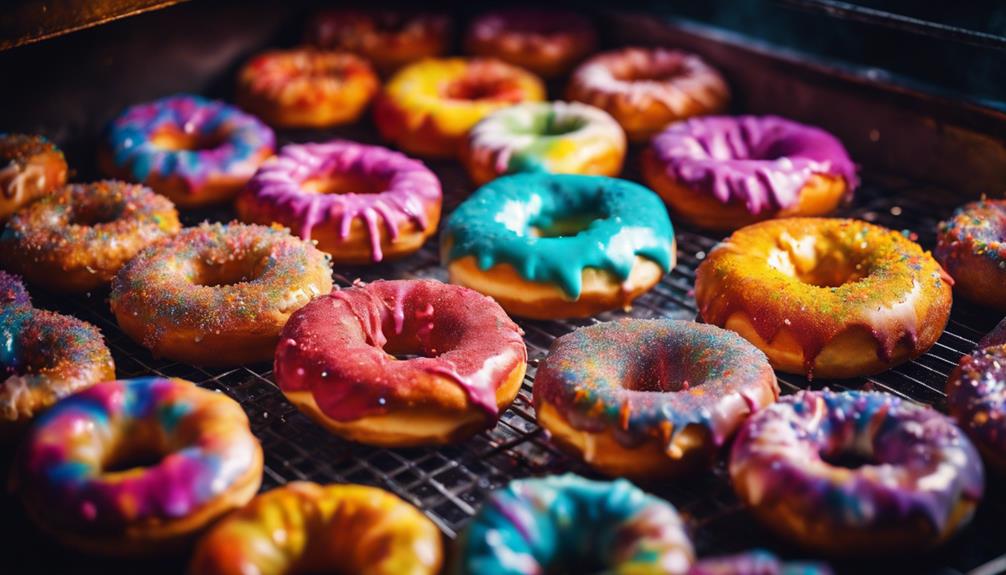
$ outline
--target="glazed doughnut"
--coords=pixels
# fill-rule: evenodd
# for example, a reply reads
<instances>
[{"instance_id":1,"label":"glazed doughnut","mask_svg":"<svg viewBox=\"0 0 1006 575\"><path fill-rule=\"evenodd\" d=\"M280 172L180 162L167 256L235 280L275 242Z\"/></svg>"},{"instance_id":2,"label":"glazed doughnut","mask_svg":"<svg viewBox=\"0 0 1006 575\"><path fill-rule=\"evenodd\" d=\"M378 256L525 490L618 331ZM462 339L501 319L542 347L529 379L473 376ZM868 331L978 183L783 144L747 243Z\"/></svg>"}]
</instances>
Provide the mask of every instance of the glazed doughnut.
<instances>
[{"instance_id":1,"label":"glazed doughnut","mask_svg":"<svg viewBox=\"0 0 1006 575\"><path fill-rule=\"evenodd\" d=\"M402 69L389 80L375 105L374 119L381 136L407 152L418 155L436 157L452 157L460 152L468 132L476 123L490 113L518 102L544 100L545 88L539 79L528 72L496 60L451 58L436 60L424 60Z\"/></svg>"},{"instance_id":2,"label":"glazed doughnut","mask_svg":"<svg viewBox=\"0 0 1006 575\"><path fill-rule=\"evenodd\" d=\"M250 500L260 486L263 467L262 449L249 429L248 419L239 404L221 393L203 389L181 379L142 378L99 383L57 403L31 428L15 468L14 483L22 498L27 514L41 529L65 545L91 553L115 556L140 556L178 551L216 518Z\"/></svg>"},{"instance_id":3,"label":"glazed doughnut","mask_svg":"<svg viewBox=\"0 0 1006 575\"><path fill-rule=\"evenodd\" d=\"M696 469L710 467L720 449L749 414L774 402L779 393L776 378L764 354L735 333L711 326L676 320L618 320L581 328L554 341L545 360L540 363L534 380L533 400L539 424L551 434L552 439L604 474L646 480L677 476Z\"/></svg>"},{"instance_id":4,"label":"glazed doughnut","mask_svg":"<svg viewBox=\"0 0 1006 575\"><path fill-rule=\"evenodd\" d=\"M596 55L574 70L567 91L567 98L596 106L608 112L622 125L631 141L644 141L670 123L694 116L719 113L725 110L729 99L729 91L723 76L697 56L683 52L661 48L635 48L631 47Z\"/></svg>"},{"instance_id":5,"label":"glazed doughnut","mask_svg":"<svg viewBox=\"0 0 1006 575\"><path fill-rule=\"evenodd\" d=\"M946 389L948 412L968 434L976 444L988 466L1000 474L1006 474L1006 345L1000 344L981 349L963 357L949 378Z\"/></svg>"},{"instance_id":6,"label":"glazed doughnut","mask_svg":"<svg viewBox=\"0 0 1006 575\"><path fill-rule=\"evenodd\" d=\"M938 230L938 242L933 254L955 281L955 290L967 299L989 308L1006 311L1006 200L985 200L967 204L957 210L949 220L940 223Z\"/></svg>"},{"instance_id":7,"label":"glazed doughnut","mask_svg":"<svg viewBox=\"0 0 1006 575\"><path fill-rule=\"evenodd\" d=\"M471 129L461 157L472 180L480 186L504 174L529 171L615 176L621 172L626 146L625 135L618 123L602 110L579 103L551 102L534 102L514 105L492 113Z\"/></svg>"},{"instance_id":8,"label":"glazed doughnut","mask_svg":"<svg viewBox=\"0 0 1006 575\"><path fill-rule=\"evenodd\" d=\"M220 522L198 542L189 571L189 575L233 575L297 573L350 573L362 575L436 575L442 561L441 537L438 528L416 508L394 495L379 488L359 485L319 485L297 480L259 495L246 506Z\"/></svg>"},{"instance_id":9,"label":"glazed doughnut","mask_svg":"<svg viewBox=\"0 0 1006 575\"><path fill-rule=\"evenodd\" d=\"M706 229L731 230L768 218L825 215L850 198L858 183L856 168L841 143L834 136L820 129L772 116L700 117L672 124L653 138L643 156L643 173L647 182L667 203L675 217Z\"/></svg>"},{"instance_id":10,"label":"glazed doughnut","mask_svg":"<svg viewBox=\"0 0 1006 575\"><path fill-rule=\"evenodd\" d=\"M38 198L59 188L66 183L68 168L62 151L42 136L4 133L0 132L0 224L23 206Z\"/></svg>"},{"instance_id":11,"label":"glazed doughnut","mask_svg":"<svg viewBox=\"0 0 1006 575\"><path fill-rule=\"evenodd\" d=\"M877 373L919 356L935 343L947 322L952 301L950 279L927 251L899 233L855 219L787 218L758 223L739 230L711 251L696 271L695 298L702 320L737 332L765 352L774 368L785 372L827 378L855 377Z\"/></svg>"},{"instance_id":12,"label":"glazed doughnut","mask_svg":"<svg viewBox=\"0 0 1006 575\"><path fill-rule=\"evenodd\" d=\"M733 555L701 559L693 565L687 575L835 575L828 565L816 562L784 562L770 552L761 549Z\"/></svg>"},{"instance_id":13,"label":"glazed doughnut","mask_svg":"<svg viewBox=\"0 0 1006 575\"><path fill-rule=\"evenodd\" d=\"M569 573L584 572L576 568L584 566L597 566L597 573L659 573L669 575L686 575L694 559L694 552L680 516L670 503L642 491L624 479L608 482L591 481L572 474L516 480L490 495L486 502L472 519L459 539L451 573L455 575Z\"/></svg>"},{"instance_id":14,"label":"glazed doughnut","mask_svg":"<svg viewBox=\"0 0 1006 575\"><path fill-rule=\"evenodd\" d=\"M324 128L356 121L379 89L379 82L368 61L349 53L314 50L307 47L289 50L273 50L257 55L246 64L239 74L237 100L242 108L256 115L272 126L296 128Z\"/></svg>"},{"instance_id":15,"label":"glazed doughnut","mask_svg":"<svg viewBox=\"0 0 1006 575\"><path fill-rule=\"evenodd\" d=\"M359 54L369 60L384 73L390 73L405 65L424 59L442 56L449 48L452 23L451 18L445 14L418 11L398 10L326 9L320 12L310 21L307 33L307 42L328 49L345 50Z\"/></svg>"},{"instance_id":16,"label":"glazed doughnut","mask_svg":"<svg viewBox=\"0 0 1006 575\"><path fill-rule=\"evenodd\" d=\"M979 341L977 348L978 349L1006 344L1006 317L996 325L996 326Z\"/></svg>"},{"instance_id":17,"label":"glazed doughnut","mask_svg":"<svg viewBox=\"0 0 1006 575\"><path fill-rule=\"evenodd\" d=\"M468 289L431 280L379 281L331 293L310 303L290 318L276 350L274 372L277 384L291 402L330 431L351 440L373 445L400 446L440 444L459 440L494 425L500 413L510 405L519 390L525 372L527 355L520 330L494 301ZM395 356L417 355L411 359L399 360Z\"/></svg>"},{"instance_id":18,"label":"glazed doughnut","mask_svg":"<svg viewBox=\"0 0 1006 575\"><path fill-rule=\"evenodd\" d=\"M242 224L210 224L204 223L148 248L127 263L113 279L110 303L120 328L130 337L159 356L197 365L229 366L271 360L282 327L292 313L316 296L328 293L332 287L329 257L310 244L292 236L284 229Z\"/></svg>"},{"instance_id":19,"label":"glazed doughnut","mask_svg":"<svg viewBox=\"0 0 1006 575\"><path fill-rule=\"evenodd\" d=\"M442 197L441 185L436 176L420 162L385 148L337 140L325 143L287 145L258 171L235 203L239 217L244 221L264 224L279 223L290 228L302 238L315 241L318 248L330 254L335 262L343 264L363 264L401 257L414 252L436 231L440 216Z\"/></svg>"},{"instance_id":20,"label":"glazed doughnut","mask_svg":"<svg viewBox=\"0 0 1006 575\"><path fill-rule=\"evenodd\" d=\"M492 57L519 66L544 77L554 77L566 73L577 63L594 50L597 42L596 33L589 19L577 12L527 8L511 8L487 12L473 20L468 29L465 41L466 52L475 56Z\"/></svg>"},{"instance_id":21,"label":"glazed doughnut","mask_svg":"<svg viewBox=\"0 0 1006 575\"><path fill-rule=\"evenodd\" d=\"M177 95L128 108L109 125L99 159L103 169L108 175L145 184L172 200L177 205L187 208L217 203L230 199L241 189L263 161L273 153L275 137L271 129L256 118L222 102L209 100L193 95Z\"/></svg>"},{"instance_id":22,"label":"glazed doughnut","mask_svg":"<svg viewBox=\"0 0 1006 575\"><path fill-rule=\"evenodd\" d=\"M736 436L728 466L735 491L767 528L806 547L843 557L866 553L920 552L947 539L969 521L984 491L984 474L981 461L971 442L949 419L933 410L885 393L851 391L841 393L804 391L786 397L751 417Z\"/></svg>"},{"instance_id":23,"label":"glazed doughnut","mask_svg":"<svg viewBox=\"0 0 1006 575\"><path fill-rule=\"evenodd\" d=\"M655 194L634 182L599 176L533 174L508 175L483 186L453 212L442 235L441 258L452 281L491 296L511 314L538 319L591 316L605 310L627 307L637 297L654 286L674 266L676 258L674 232L663 205Z\"/></svg>"},{"instance_id":24,"label":"glazed doughnut","mask_svg":"<svg viewBox=\"0 0 1006 575\"><path fill-rule=\"evenodd\" d=\"M30 282L57 292L85 292L106 286L121 267L145 247L176 233L181 227L175 207L169 200L140 185L114 181L102 181L89 184L72 184L42 198L16 213L10 220L0 236L0 264L22 275Z\"/></svg>"},{"instance_id":25,"label":"glazed doughnut","mask_svg":"<svg viewBox=\"0 0 1006 575\"><path fill-rule=\"evenodd\" d=\"M34 417L63 397L98 382L115 378L114 362L99 330L92 325L73 317L33 308L27 291L17 277L0 270L0 379L0 443L16 437Z\"/></svg>"}]
</instances>

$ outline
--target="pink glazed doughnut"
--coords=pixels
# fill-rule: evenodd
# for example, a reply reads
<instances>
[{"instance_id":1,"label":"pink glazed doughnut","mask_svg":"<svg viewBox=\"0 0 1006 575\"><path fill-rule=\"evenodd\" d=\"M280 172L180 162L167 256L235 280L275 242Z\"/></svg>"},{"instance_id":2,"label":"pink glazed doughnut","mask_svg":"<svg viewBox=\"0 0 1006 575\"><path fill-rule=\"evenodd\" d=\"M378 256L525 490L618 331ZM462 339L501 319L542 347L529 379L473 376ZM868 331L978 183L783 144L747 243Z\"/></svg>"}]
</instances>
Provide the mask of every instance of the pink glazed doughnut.
<instances>
[{"instance_id":1,"label":"pink glazed doughnut","mask_svg":"<svg viewBox=\"0 0 1006 575\"><path fill-rule=\"evenodd\" d=\"M334 262L344 264L362 264L397 258L415 252L436 229L440 218L442 195L440 181L423 163L386 148L336 140L331 142L287 145L257 172L237 201L236 207L240 218L246 222L266 224L281 223L306 240L315 240L319 249L331 254Z\"/></svg>"}]
</instances>

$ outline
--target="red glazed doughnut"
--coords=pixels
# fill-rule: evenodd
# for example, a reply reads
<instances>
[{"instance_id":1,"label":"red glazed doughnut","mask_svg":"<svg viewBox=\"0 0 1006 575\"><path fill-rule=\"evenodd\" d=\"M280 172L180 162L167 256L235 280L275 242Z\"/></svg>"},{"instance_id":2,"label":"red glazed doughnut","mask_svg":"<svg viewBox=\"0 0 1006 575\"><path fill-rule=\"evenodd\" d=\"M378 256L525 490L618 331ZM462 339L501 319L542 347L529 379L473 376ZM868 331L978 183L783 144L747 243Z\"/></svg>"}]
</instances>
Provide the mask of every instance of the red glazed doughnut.
<instances>
[{"instance_id":1,"label":"red glazed doughnut","mask_svg":"<svg viewBox=\"0 0 1006 575\"><path fill-rule=\"evenodd\" d=\"M493 300L470 289L429 280L379 281L339 291L313 301L292 316L282 332L275 358L274 373L278 385L294 404L332 432L361 443L386 446L440 444L460 439L493 425L518 392L525 372L527 353L519 329ZM396 356L416 354L412 359L398 360Z\"/></svg>"},{"instance_id":2,"label":"red glazed doughnut","mask_svg":"<svg viewBox=\"0 0 1006 575\"><path fill-rule=\"evenodd\" d=\"M470 25L465 40L465 46L468 53L476 56L493 57L524 68L545 77L553 77L565 73L594 49L597 41L596 34L590 20L577 12L541 9L513 8L488 12L475 19Z\"/></svg>"}]
</instances>

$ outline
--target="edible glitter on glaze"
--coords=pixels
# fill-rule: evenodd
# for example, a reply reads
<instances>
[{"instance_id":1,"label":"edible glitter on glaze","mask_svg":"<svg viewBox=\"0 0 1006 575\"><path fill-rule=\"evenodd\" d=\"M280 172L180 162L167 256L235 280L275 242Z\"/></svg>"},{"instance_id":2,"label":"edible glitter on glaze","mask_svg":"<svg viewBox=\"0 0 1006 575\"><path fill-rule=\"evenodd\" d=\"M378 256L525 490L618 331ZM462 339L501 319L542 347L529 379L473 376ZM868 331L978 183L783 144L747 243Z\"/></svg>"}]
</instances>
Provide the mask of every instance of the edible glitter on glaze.
<instances>
[{"instance_id":1,"label":"edible glitter on glaze","mask_svg":"<svg viewBox=\"0 0 1006 575\"><path fill-rule=\"evenodd\" d=\"M962 358L957 368L951 374L946 387L948 411L976 443L990 466L1001 472L1006 472L1006 345L1001 344L983 348Z\"/></svg>"},{"instance_id":2,"label":"edible glitter on glaze","mask_svg":"<svg viewBox=\"0 0 1006 575\"><path fill-rule=\"evenodd\" d=\"M19 276L0 270L0 310L9 307L31 306L31 301L30 296Z\"/></svg>"},{"instance_id":3,"label":"edible glitter on glaze","mask_svg":"<svg viewBox=\"0 0 1006 575\"><path fill-rule=\"evenodd\" d=\"M387 236L392 243L398 238L398 229L407 222L412 222L423 231L430 226L427 215L428 205L442 203L442 192L439 180L423 163L386 148L336 140L325 143L293 144L283 147L277 156L265 162L249 183L246 192L239 202L264 202L275 220L289 227L305 240L310 240L313 230L319 226L328 226L338 230L338 237L344 240L349 237L352 223L359 218L369 232L373 262L382 261L380 225L384 227ZM316 193L303 189L303 182L340 176L360 177L380 181L384 189L377 193Z\"/></svg>"},{"instance_id":4,"label":"edible glitter on glaze","mask_svg":"<svg viewBox=\"0 0 1006 575\"><path fill-rule=\"evenodd\" d=\"M147 184L155 173L164 179L177 176L187 183L191 193L199 189L209 178L217 176L251 177L262 159L274 150L275 138L273 131L261 121L228 104L194 95L179 94L128 108L109 125L105 138L116 167L129 170L133 181ZM155 136L167 132L184 134L201 138L219 138L223 141L212 148L195 150L163 148L154 142Z\"/></svg>"},{"instance_id":5,"label":"edible glitter on glaze","mask_svg":"<svg viewBox=\"0 0 1006 575\"><path fill-rule=\"evenodd\" d=\"M984 490L984 472L980 458L971 442L947 417L933 410L885 393L853 391L840 392L824 391L803 391L787 396L750 418L736 437L728 466L737 493L752 506L769 506L781 500L810 522L816 521L837 529L865 532L879 525L903 525L922 518L932 527L932 536L943 536L954 518L959 500L979 502ZM831 465L824 458L854 453L869 462L853 469Z\"/></svg>"},{"instance_id":6,"label":"edible glitter on glaze","mask_svg":"<svg viewBox=\"0 0 1006 575\"><path fill-rule=\"evenodd\" d=\"M846 185L846 198L850 198L859 182L854 164L840 141L821 129L773 116L719 116L695 118L670 125L652 139L649 148L658 162L666 168L667 176L690 188L705 192L723 203L742 202L751 214L784 209L797 203L802 189L815 174L844 178Z\"/></svg>"},{"instance_id":7,"label":"edible glitter on glaze","mask_svg":"<svg viewBox=\"0 0 1006 575\"><path fill-rule=\"evenodd\" d=\"M969 203L957 209L949 220L941 222L938 227L938 242L933 254L951 276L955 276L962 265L967 265L967 255L976 255L985 258L1002 270L1006 270L1006 200L984 200Z\"/></svg>"},{"instance_id":8,"label":"edible glitter on glaze","mask_svg":"<svg viewBox=\"0 0 1006 575\"><path fill-rule=\"evenodd\" d=\"M624 479L608 482L593 481L571 474L560 476L515 480L490 495L481 509L472 519L459 540L451 574L460 575L492 573L496 575L537 575L548 572L563 572L575 566L591 566L607 573L661 573L669 575L686 575L693 561L694 553L680 516L670 503L642 491Z\"/></svg>"},{"instance_id":9,"label":"edible glitter on glaze","mask_svg":"<svg viewBox=\"0 0 1006 575\"><path fill-rule=\"evenodd\" d=\"M751 413L775 401L780 393L773 372L764 354L736 333L713 326L678 320L642 320L628 319L608 322L581 328L554 341L545 360L539 365L534 382L533 399L536 410L545 402L555 406L565 420L577 429L594 432L610 429L619 442L630 446L655 437L670 448L676 436L691 425L707 428L714 443L720 447Z\"/></svg>"},{"instance_id":10,"label":"edible glitter on glaze","mask_svg":"<svg viewBox=\"0 0 1006 575\"><path fill-rule=\"evenodd\" d=\"M650 259L668 273L674 256L674 231L662 201L651 190L630 181L600 176L532 173L502 177L483 186L457 208L447 221L442 243L444 264L472 255L479 269L488 270L498 263L509 263L525 280L557 284L573 301L581 295L583 269L590 267L610 272L622 281L627 280L638 255ZM586 228L571 236L537 237L533 229L551 227L565 219L577 216L592 218Z\"/></svg>"},{"instance_id":11,"label":"edible glitter on glaze","mask_svg":"<svg viewBox=\"0 0 1006 575\"><path fill-rule=\"evenodd\" d=\"M706 558L700 560L693 565L687 575L834 575L833 570L826 564L814 562L784 562L768 551L759 549L729 556Z\"/></svg>"},{"instance_id":12,"label":"edible glitter on glaze","mask_svg":"<svg viewBox=\"0 0 1006 575\"><path fill-rule=\"evenodd\" d=\"M59 402L38 419L26 440L15 478L28 506L47 526L101 533L123 531L136 522L178 519L197 512L218 498L250 472L261 457L261 447L248 429L248 419L239 405L223 394L203 389L180 379L142 378L99 383ZM157 464L120 471L105 470L114 449L142 438L161 442L159 448L166 452Z\"/></svg>"}]
</instances>

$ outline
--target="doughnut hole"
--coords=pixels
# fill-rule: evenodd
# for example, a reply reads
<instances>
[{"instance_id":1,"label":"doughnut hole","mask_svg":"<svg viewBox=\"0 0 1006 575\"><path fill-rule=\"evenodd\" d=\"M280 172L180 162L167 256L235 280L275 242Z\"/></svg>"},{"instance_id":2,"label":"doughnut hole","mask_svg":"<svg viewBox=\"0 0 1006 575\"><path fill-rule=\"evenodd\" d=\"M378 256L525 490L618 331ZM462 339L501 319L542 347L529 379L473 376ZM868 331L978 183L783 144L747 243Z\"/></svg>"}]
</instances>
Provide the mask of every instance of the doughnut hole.
<instances>
[{"instance_id":1,"label":"doughnut hole","mask_svg":"<svg viewBox=\"0 0 1006 575\"><path fill-rule=\"evenodd\" d=\"M780 239L779 244L769 250L767 260L770 267L802 282L814 286L828 288L856 282L870 274L870 268L863 254L850 253L833 242L810 235L798 239L785 233Z\"/></svg>"},{"instance_id":2,"label":"doughnut hole","mask_svg":"<svg viewBox=\"0 0 1006 575\"><path fill-rule=\"evenodd\" d=\"M208 134L187 132L172 126L161 129L151 135L150 142L155 147L172 151L202 151L216 149L227 141L227 134L220 130Z\"/></svg>"},{"instance_id":3,"label":"doughnut hole","mask_svg":"<svg viewBox=\"0 0 1006 575\"><path fill-rule=\"evenodd\" d=\"M212 262L200 259L193 263L194 268L191 273L191 281L196 285L208 287L230 286L252 281L261 277L268 260L268 254L262 254L250 252L241 257L218 262Z\"/></svg>"},{"instance_id":4,"label":"doughnut hole","mask_svg":"<svg viewBox=\"0 0 1006 575\"><path fill-rule=\"evenodd\" d=\"M527 224L527 235L540 238L561 238L572 237L589 228L594 221L606 218L606 215L598 212L582 212L559 216L554 218L544 217L533 219Z\"/></svg>"},{"instance_id":5,"label":"doughnut hole","mask_svg":"<svg viewBox=\"0 0 1006 575\"><path fill-rule=\"evenodd\" d=\"M390 183L387 178L371 175L349 173L345 174L332 173L331 174L309 178L300 184L302 190L309 193L324 194L379 194L386 190Z\"/></svg>"},{"instance_id":6,"label":"doughnut hole","mask_svg":"<svg viewBox=\"0 0 1006 575\"><path fill-rule=\"evenodd\" d=\"M523 92L518 82L513 79L502 77L493 77L493 74L486 74L470 73L446 84L443 90L443 96L448 99L457 100L474 101L485 100L520 101L523 97Z\"/></svg>"}]
</instances>

